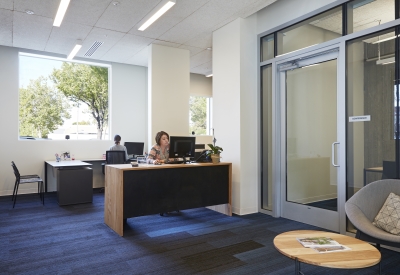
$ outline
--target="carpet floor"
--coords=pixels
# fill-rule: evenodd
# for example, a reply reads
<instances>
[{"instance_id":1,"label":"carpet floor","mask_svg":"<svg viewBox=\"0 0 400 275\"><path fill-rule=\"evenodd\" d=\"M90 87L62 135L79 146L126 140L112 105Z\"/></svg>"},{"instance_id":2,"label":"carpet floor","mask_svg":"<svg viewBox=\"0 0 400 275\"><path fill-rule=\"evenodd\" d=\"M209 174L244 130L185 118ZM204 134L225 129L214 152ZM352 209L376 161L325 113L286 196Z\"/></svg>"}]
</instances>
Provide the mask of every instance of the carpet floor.
<instances>
[{"instance_id":1,"label":"carpet floor","mask_svg":"<svg viewBox=\"0 0 400 275\"><path fill-rule=\"evenodd\" d=\"M193 209L169 214L165 216L153 215L128 219L124 229L124 237L120 237L104 223L104 193L94 192L93 203L59 207L57 202L55 193L46 194L45 206L41 205L38 195L19 195L15 208L12 208L11 197L0 197L0 274L175 274L288 274L294 274L294 261L279 253L273 246L273 240L276 235L291 230L320 230L320 228L281 218L276 218L259 213L242 216L233 215L229 217L204 208ZM306 275L319 274L378 274L378 266L355 270L345 269L332 269L302 264L302 270ZM383 274L400 274L400 253L383 249L382 254L383 260L382 264Z\"/></svg>"}]
</instances>

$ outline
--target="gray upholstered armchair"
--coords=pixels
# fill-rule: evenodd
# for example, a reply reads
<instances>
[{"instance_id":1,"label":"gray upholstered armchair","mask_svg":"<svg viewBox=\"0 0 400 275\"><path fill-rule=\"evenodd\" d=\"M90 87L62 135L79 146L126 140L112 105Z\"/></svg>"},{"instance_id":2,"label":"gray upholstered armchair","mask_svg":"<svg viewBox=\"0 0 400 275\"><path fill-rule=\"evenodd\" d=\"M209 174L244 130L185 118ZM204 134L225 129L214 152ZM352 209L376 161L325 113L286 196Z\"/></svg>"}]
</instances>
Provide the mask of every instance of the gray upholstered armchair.
<instances>
[{"instance_id":1,"label":"gray upholstered armchair","mask_svg":"<svg viewBox=\"0 0 400 275\"><path fill-rule=\"evenodd\" d=\"M362 188L345 203L345 210L349 219L356 228L357 229L356 238L369 242L377 244L378 250L381 244L394 247L400 247L400 236L391 234L376 227L372 223L385 202L388 196L392 192L400 196L400 180L390 179L386 179L373 182Z\"/></svg>"}]
</instances>

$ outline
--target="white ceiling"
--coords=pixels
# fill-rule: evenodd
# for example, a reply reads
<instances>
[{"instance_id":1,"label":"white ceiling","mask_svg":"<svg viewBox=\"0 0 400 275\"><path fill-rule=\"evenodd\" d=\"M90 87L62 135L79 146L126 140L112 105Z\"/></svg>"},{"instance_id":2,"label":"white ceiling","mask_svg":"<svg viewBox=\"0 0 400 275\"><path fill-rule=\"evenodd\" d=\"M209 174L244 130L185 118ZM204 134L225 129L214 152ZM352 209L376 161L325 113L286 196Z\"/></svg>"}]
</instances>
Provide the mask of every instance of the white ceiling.
<instances>
[{"instance_id":1,"label":"white ceiling","mask_svg":"<svg viewBox=\"0 0 400 275\"><path fill-rule=\"evenodd\" d=\"M95 59L143 66L147 66L147 46L151 44L157 44L190 50L190 69L191 73L206 74L212 71L212 51L206 49L212 46L212 32L240 17L245 18L278 0L176 0L176 4L164 15L143 32L138 30L140 21L162 0L71 0L63 21L60 27L53 27L53 23L60 0L0 0L0 45L50 52L67 56L74 46L77 39L83 40L83 46L76 57L82 57L95 41L104 42L90 58ZM26 14L27 10L34 11L33 15Z\"/></svg>"}]
</instances>

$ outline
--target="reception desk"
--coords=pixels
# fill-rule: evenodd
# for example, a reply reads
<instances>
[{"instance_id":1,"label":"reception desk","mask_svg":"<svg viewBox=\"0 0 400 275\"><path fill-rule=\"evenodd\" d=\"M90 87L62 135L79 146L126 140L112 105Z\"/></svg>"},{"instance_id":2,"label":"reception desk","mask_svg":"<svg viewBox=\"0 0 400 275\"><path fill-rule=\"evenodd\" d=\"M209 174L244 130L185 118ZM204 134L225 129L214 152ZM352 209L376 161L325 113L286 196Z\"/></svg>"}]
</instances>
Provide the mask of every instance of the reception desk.
<instances>
[{"instance_id":1,"label":"reception desk","mask_svg":"<svg viewBox=\"0 0 400 275\"><path fill-rule=\"evenodd\" d=\"M105 169L106 178L105 183L105 202L104 217L105 223L119 235L123 237L123 224L125 219L133 217L155 214L200 207L213 206L211 209L232 216L231 201L231 187L232 163L221 163L217 164L207 163L194 163L192 164L167 164L163 165L141 164L137 167L133 167L129 164L113 165L107 165Z\"/></svg>"}]
</instances>

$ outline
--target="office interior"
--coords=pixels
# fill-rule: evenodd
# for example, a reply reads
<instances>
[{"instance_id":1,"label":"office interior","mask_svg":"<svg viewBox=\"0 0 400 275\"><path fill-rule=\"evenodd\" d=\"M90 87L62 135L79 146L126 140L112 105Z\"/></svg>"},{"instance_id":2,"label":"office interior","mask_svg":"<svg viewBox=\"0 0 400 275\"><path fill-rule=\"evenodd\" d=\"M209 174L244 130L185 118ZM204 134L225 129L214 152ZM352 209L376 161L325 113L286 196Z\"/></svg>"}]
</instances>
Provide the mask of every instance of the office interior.
<instances>
[{"instance_id":1,"label":"office interior","mask_svg":"<svg viewBox=\"0 0 400 275\"><path fill-rule=\"evenodd\" d=\"M383 161L398 161L400 153L395 128L398 124L398 115L393 104L397 85L392 86L400 64L396 62L381 66L377 61L394 57L399 37L380 43L373 42L396 35L400 20L395 11L398 0L375 0L356 7L361 9L370 5L382 8L372 11L370 24L361 24L343 36L340 12L347 3L363 1L323 0L276 0L265 8L245 18L238 18L213 32L212 47L213 80L189 72L190 55L187 50L153 44L149 46L148 67L93 60L89 61L111 65L110 114L111 135L119 133L124 141L145 141L145 148L151 148L156 131L163 130L172 135L188 135L187 102L192 91L213 97L212 120L218 145L224 148L222 161L232 163L232 212L238 216L259 212L276 217L284 217L343 233L351 233L353 229L345 217L344 202L363 186L364 169L383 166ZM113 144L112 140L81 141L77 140L48 141L42 140L31 141L18 139L18 55L20 51L43 55L58 56L50 53L0 45L0 81L1 85L0 104L2 137L1 135L0 196L11 195L15 179L9 166L12 159L23 172L44 175L44 161L54 159L54 153L64 149L74 152L77 159L99 158ZM315 67L286 69L295 62L313 58L323 58L308 61L323 64ZM333 12L301 28L291 27L330 10ZM326 200L336 201L336 208L328 209L311 204ZM370 115L370 121L349 123L349 117ZM274 54L274 43L267 39L271 35L283 43ZM367 173L367 183L381 178L382 174ZM213 136L197 137L196 143L210 143ZM36 190L34 185L20 188L20 193L32 193ZM166 105L179 105L179 108L159 112ZM388 19L378 18L387 10L390 15ZM284 88L281 82L283 73L288 80ZM354 11L354 20L360 15Z\"/></svg>"}]
</instances>

